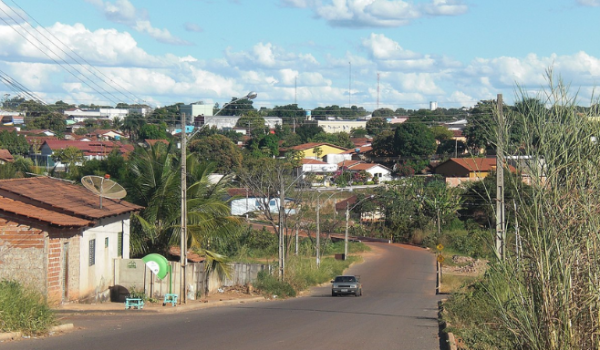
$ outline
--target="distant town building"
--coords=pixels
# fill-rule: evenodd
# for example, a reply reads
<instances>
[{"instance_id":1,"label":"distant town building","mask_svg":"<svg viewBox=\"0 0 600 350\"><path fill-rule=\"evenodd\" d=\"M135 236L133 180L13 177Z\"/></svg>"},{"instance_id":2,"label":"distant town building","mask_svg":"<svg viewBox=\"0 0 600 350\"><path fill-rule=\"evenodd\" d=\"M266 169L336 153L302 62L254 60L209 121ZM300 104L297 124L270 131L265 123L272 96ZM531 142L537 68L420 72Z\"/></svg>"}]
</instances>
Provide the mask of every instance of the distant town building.
<instances>
[{"instance_id":1,"label":"distant town building","mask_svg":"<svg viewBox=\"0 0 600 350\"><path fill-rule=\"evenodd\" d=\"M354 129L360 129L358 128L366 129L366 120L318 120L317 125L323 129L327 133L334 133L343 132L350 133Z\"/></svg>"}]
</instances>

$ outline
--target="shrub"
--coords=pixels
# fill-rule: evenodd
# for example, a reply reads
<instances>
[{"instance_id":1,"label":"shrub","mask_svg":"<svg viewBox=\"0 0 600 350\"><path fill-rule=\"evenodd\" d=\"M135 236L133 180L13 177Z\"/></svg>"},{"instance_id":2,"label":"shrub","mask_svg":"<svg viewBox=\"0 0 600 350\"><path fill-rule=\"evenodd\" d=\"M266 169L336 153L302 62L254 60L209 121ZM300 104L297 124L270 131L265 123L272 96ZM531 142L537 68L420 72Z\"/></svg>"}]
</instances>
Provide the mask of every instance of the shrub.
<instances>
[{"instance_id":1,"label":"shrub","mask_svg":"<svg viewBox=\"0 0 600 350\"><path fill-rule=\"evenodd\" d=\"M292 286L288 283L284 281L279 281L278 278L270 274L268 270L263 270L258 273L257 281L254 286L264 294L269 295L275 295L283 298L296 296L296 292Z\"/></svg>"},{"instance_id":2,"label":"shrub","mask_svg":"<svg viewBox=\"0 0 600 350\"><path fill-rule=\"evenodd\" d=\"M2 280L0 283L0 332L10 332L19 331L29 335L38 335L47 333L50 327L56 324L55 316L43 296L39 292L25 288L19 282L8 280Z\"/></svg>"}]
</instances>

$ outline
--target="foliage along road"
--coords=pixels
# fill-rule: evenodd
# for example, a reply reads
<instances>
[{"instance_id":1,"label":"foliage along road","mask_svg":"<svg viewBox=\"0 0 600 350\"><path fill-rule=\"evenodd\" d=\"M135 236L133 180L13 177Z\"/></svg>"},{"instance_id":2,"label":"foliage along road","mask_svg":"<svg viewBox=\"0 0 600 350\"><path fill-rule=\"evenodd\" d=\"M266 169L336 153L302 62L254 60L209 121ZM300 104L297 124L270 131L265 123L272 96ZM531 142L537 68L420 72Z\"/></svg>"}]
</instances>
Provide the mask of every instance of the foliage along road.
<instances>
[{"instance_id":1,"label":"foliage along road","mask_svg":"<svg viewBox=\"0 0 600 350\"><path fill-rule=\"evenodd\" d=\"M360 275L363 283L363 296L332 297L330 285L313 288L308 296L291 299L242 304L170 314L156 314L125 312L115 315L74 316L70 321L74 323L76 330L66 334L38 339L27 339L3 344L1 349L84 349L88 350L105 349L195 349L280 349L293 350L316 349L395 349L424 350L439 349L437 313L437 303L440 297L435 294L435 256L422 249L391 244L369 243L374 250L365 257L365 262L351 267L347 273Z\"/></svg>"}]
</instances>

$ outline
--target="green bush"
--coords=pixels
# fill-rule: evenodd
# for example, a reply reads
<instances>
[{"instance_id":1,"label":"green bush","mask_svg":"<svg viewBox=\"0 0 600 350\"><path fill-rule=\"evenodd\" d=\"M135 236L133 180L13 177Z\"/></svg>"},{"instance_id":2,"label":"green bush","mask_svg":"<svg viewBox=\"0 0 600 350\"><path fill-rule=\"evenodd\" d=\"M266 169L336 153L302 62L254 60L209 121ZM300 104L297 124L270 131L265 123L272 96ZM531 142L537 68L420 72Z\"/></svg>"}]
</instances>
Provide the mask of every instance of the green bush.
<instances>
[{"instance_id":1,"label":"green bush","mask_svg":"<svg viewBox=\"0 0 600 350\"><path fill-rule=\"evenodd\" d=\"M0 283L0 332L12 332L19 331L29 335L38 335L47 333L50 327L56 324L55 316L43 296L39 292L25 288L19 282L8 280L2 280Z\"/></svg>"},{"instance_id":2,"label":"green bush","mask_svg":"<svg viewBox=\"0 0 600 350\"><path fill-rule=\"evenodd\" d=\"M284 281L279 281L278 278L270 274L268 270L263 270L258 273L257 280L254 286L263 293L270 296L275 295L281 298L294 297L296 296L296 292L292 286L288 283Z\"/></svg>"}]
</instances>

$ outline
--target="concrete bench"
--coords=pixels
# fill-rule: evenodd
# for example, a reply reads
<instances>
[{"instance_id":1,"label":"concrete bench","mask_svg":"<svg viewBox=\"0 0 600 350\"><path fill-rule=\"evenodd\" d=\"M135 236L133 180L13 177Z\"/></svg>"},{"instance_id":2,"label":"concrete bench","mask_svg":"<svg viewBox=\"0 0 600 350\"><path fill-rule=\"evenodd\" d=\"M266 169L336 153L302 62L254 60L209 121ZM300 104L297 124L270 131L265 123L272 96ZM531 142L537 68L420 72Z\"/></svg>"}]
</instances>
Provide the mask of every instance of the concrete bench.
<instances>
[{"instance_id":1,"label":"concrete bench","mask_svg":"<svg viewBox=\"0 0 600 350\"><path fill-rule=\"evenodd\" d=\"M167 303L171 303L173 307L176 306L178 298L178 296L177 294L167 293L166 295L165 293L163 305L164 307Z\"/></svg>"},{"instance_id":2,"label":"concrete bench","mask_svg":"<svg viewBox=\"0 0 600 350\"><path fill-rule=\"evenodd\" d=\"M133 308L142 309L144 305L144 301L140 298L126 298L125 305L125 309Z\"/></svg>"}]
</instances>

